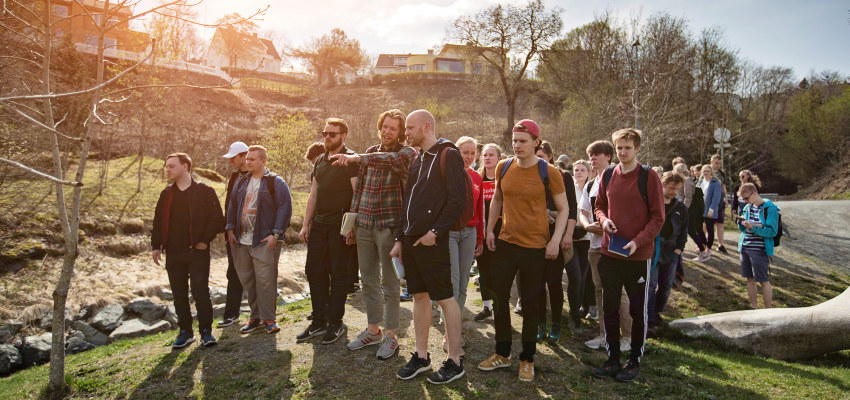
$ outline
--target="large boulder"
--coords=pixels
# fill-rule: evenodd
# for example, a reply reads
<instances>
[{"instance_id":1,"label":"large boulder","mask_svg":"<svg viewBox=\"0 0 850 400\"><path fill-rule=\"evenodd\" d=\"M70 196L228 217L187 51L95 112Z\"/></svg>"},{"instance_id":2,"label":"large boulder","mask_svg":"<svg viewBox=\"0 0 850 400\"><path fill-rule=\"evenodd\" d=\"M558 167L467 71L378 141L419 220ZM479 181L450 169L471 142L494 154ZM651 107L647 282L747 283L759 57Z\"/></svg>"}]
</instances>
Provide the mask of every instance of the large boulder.
<instances>
[{"instance_id":1,"label":"large boulder","mask_svg":"<svg viewBox=\"0 0 850 400\"><path fill-rule=\"evenodd\" d=\"M88 304L90 305L82 306L74 318L76 320L86 320L92 317L96 308L96 304Z\"/></svg>"},{"instance_id":2,"label":"large boulder","mask_svg":"<svg viewBox=\"0 0 850 400\"><path fill-rule=\"evenodd\" d=\"M170 289L162 288L159 293L159 297L163 300L169 301L173 301L174 298L173 293Z\"/></svg>"},{"instance_id":3,"label":"large boulder","mask_svg":"<svg viewBox=\"0 0 850 400\"><path fill-rule=\"evenodd\" d=\"M162 319L166 311L164 306L156 303L149 298L142 297L144 298L138 298L131 301L125 306L125 311L135 315L147 321L154 321Z\"/></svg>"},{"instance_id":4,"label":"large boulder","mask_svg":"<svg viewBox=\"0 0 850 400\"><path fill-rule=\"evenodd\" d=\"M54 314L54 310L49 310L45 315L39 322L39 327L46 331L52 331L52 322ZM65 307L65 327L69 327L73 319L70 307Z\"/></svg>"},{"instance_id":5,"label":"large boulder","mask_svg":"<svg viewBox=\"0 0 850 400\"><path fill-rule=\"evenodd\" d=\"M175 308L173 304L169 304L166 308L165 314L163 318L164 320L169 322L173 330L178 327L178 319Z\"/></svg>"},{"instance_id":6,"label":"large boulder","mask_svg":"<svg viewBox=\"0 0 850 400\"><path fill-rule=\"evenodd\" d=\"M0 376L7 375L21 367L22 363L22 357L18 349L14 345L6 344L0 344Z\"/></svg>"},{"instance_id":7,"label":"large boulder","mask_svg":"<svg viewBox=\"0 0 850 400\"><path fill-rule=\"evenodd\" d=\"M108 336L104 333L98 330L87 323L83 321L76 321L72 323L73 330L74 329L81 332L84 336L84 340L97 346L104 345L108 343Z\"/></svg>"},{"instance_id":8,"label":"large boulder","mask_svg":"<svg viewBox=\"0 0 850 400\"><path fill-rule=\"evenodd\" d=\"M97 329L106 333L113 332L126 318L124 307L119 304L112 304L104 307L97 311L91 321L91 325Z\"/></svg>"},{"instance_id":9,"label":"large boulder","mask_svg":"<svg viewBox=\"0 0 850 400\"><path fill-rule=\"evenodd\" d=\"M16 335L18 334L23 327L22 323L12 320L0 327L0 344L6 343Z\"/></svg>"},{"instance_id":10,"label":"large boulder","mask_svg":"<svg viewBox=\"0 0 850 400\"><path fill-rule=\"evenodd\" d=\"M50 358L51 344L51 334L47 333L47 334L31 336L26 337L21 348L21 353L23 366L28 367L42 364L48 362Z\"/></svg>"},{"instance_id":11,"label":"large boulder","mask_svg":"<svg viewBox=\"0 0 850 400\"><path fill-rule=\"evenodd\" d=\"M727 344L735 346L763 356L784 360L795 360L815 357L828 352L850 349L850 335L848 329L850 322L850 287L840 295L816 306L796 308L780 308L727 312L672 321L670 325L690 337L708 336Z\"/></svg>"},{"instance_id":12,"label":"large boulder","mask_svg":"<svg viewBox=\"0 0 850 400\"><path fill-rule=\"evenodd\" d=\"M66 342L65 353L68 354L74 354L92 349L96 346L91 343L85 341L77 337L72 337Z\"/></svg>"},{"instance_id":13,"label":"large boulder","mask_svg":"<svg viewBox=\"0 0 850 400\"><path fill-rule=\"evenodd\" d=\"M122 339L135 338L146 336L152 334L169 331L172 327L168 321L161 321L151 324L144 320L139 318L124 321L124 322L110 334L109 341L112 342Z\"/></svg>"},{"instance_id":14,"label":"large boulder","mask_svg":"<svg viewBox=\"0 0 850 400\"><path fill-rule=\"evenodd\" d=\"M210 287L209 290L212 304L221 304L225 303L227 298L227 294L226 289L219 287Z\"/></svg>"}]
</instances>

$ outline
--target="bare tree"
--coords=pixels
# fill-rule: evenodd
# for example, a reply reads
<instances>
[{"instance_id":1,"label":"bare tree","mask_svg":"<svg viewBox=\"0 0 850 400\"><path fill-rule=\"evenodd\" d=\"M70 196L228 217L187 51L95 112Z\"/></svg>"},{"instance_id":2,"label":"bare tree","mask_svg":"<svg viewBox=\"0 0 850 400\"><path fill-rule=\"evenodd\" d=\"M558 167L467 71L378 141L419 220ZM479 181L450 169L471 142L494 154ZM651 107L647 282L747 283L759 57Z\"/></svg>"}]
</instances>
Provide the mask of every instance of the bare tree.
<instances>
[{"instance_id":1,"label":"bare tree","mask_svg":"<svg viewBox=\"0 0 850 400\"><path fill-rule=\"evenodd\" d=\"M317 85L335 86L339 74L358 71L363 66L367 59L357 39L349 38L342 29L334 28L330 34L326 34L304 46L290 51L291 56L305 60L310 68L317 73Z\"/></svg>"},{"instance_id":2,"label":"bare tree","mask_svg":"<svg viewBox=\"0 0 850 400\"><path fill-rule=\"evenodd\" d=\"M511 128L514 124L518 96L523 90L523 81L530 66L549 46L561 32L563 24L560 14L562 10L558 8L547 10L542 0L532 0L523 7L499 4L483 10L474 15L463 15L447 26L447 41L454 41L468 44L470 50L476 56L486 60L487 66L495 72L501 84L507 109L506 118L506 129L503 136L505 143L511 142Z\"/></svg>"}]
</instances>

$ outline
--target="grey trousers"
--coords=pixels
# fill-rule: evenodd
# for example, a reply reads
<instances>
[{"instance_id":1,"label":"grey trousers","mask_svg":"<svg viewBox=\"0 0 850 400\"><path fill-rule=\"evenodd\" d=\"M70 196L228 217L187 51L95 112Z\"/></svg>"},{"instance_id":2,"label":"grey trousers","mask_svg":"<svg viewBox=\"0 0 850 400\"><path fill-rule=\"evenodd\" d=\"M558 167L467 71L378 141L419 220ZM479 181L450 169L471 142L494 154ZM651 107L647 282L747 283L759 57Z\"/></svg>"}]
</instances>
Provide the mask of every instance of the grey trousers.
<instances>
[{"instance_id":1,"label":"grey trousers","mask_svg":"<svg viewBox=\"0 0 850 400\"><path fill-rule=\"evenodd\" d=\"M453 288L453 294L459 306L461 319L462 320L465 307L465 301L467 297L467 289L469 281L471 268L474 258L474 253L476 245L476 227L466 227L460 231L450 231L449 236L449 246L451 265L451 277Z\"/></svg>"},{"instance_id":2,"label":"grey trousers","mask_svg":"<svg viewBox=\"0 0 850 400\"><path fill-rule=\"evenodd\" d=\"M254 247L238 243L233 250L235 267L241 283L247 293L249 305L251 310L250 318L262 320L276 320L276 304L278 269L278 263L281 250L280 244L274 249L270 249L264 242L260 246Z\"/></svg>"},{"instance_id":3,"label":"grey trousers","mask_svg":"<svg viewBox=\"0 0 850 400\"><path fill-rule=\"evenodd\" d=\"M372 230L356 226L356 241L359 267L362 284L361 288L366 305L367 324L377 324L384 322L384 330L397 330L399 323L400 289L400 283L391 261L390 252L394 244L394 236L391 228Z\"/></svg>"}]
</instances>

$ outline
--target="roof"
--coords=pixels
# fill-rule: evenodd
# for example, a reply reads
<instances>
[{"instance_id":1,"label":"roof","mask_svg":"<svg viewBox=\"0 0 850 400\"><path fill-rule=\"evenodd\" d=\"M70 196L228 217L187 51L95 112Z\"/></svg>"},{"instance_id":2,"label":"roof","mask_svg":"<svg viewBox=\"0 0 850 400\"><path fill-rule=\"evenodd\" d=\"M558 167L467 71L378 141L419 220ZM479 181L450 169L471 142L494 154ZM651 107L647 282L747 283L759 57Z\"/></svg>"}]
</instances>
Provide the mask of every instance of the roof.
<instances>
[{"instance_id":1,"label":"roof","mask_svg":"<svg viewBox=\"0 0 850 400\"><path fill-rule=\"evenodd\" d=\"M258 39L265 45L266 49L266 54L273 57L273 58L277 60L281 60L281 58L274 45L272 41L268 39L260 38Z\"/></svg>"},{"instance_id":2,"label":"roof","mask_svg":"<svg viewBox=\"0 0 850 400\"><path fill-rule=\"evenodd\" d=\"M265 49L265 54L271 56L277 60L281 60L281 57L270 40L257 37L253 35L226 28L218 27L217 31L227 47L230 48L237 48L247 46L253 46L259 49Z\"/></svg>"},{"instance_id":3,"label":"roof","mask_svg":"<svg viewBox=\"0 0 850 400\"><path fill-rule=\"evenodd\" d=\"M430 54L419 54L405 53L403 54L379 54L375 67L379 68L400 67L400 65L395 65L395 58L398 57L424 56L434 56ZM406 63L404 66L407 67Z\"/></svg>"}]
</instances>

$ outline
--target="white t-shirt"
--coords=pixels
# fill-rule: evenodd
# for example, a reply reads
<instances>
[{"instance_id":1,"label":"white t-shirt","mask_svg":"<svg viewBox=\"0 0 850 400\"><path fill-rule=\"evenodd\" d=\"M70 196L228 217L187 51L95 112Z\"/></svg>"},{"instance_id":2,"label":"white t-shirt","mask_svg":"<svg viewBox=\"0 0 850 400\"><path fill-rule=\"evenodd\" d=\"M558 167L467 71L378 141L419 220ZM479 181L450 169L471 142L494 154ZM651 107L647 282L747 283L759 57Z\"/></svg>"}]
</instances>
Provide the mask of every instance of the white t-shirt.
<instances>
[{"instance_id":1,"label":"white t-shirt","mask_svg":"<svg viewBox=\"0 0 850 400\"><path fill-rule=\"evenodd\" d=\"M574 185L576 193L576 196L577 202L580 202L584 188L577 185ZM584 236L575 240L590 240L591 238L591 233L587 232ZM577 226L580 226L580 223L577 223ZM579 212L580 214L580 210L579 208Z\"/></svg>"},{"instance_id":2,"label":"white t-shirt","mask_svg":"<svg viewBox=\"0 0 850 400\"><path fill-rule=\"evenodd\" d=\"M591 223L596 221L594 212L590 202L590 197L594 197L598 196L598 191L601 184L601 177L596 177L595 182L596 182L591 189L589 195L586 190L582 190L581 200L579 202L579 211L586 211L591 215L589 220ZM602 247L602 235L599 234L589 233L590 237L590 248L597 249ZM587 185L591 184L593 181L589 181Z\"/></svg>"},{"instance_id":3,"label":"white t-shirt","mask_svg":"<svg viewBox=\"0 0 850 400\"><path fill-rule=\"evenodd\" d=\"M251 177L247 186L246 195L241 212L241 216L239 230L239 240L240 244L251 246L253 243L253 236L257 215L257 204L259 189L262 182L262 178L257 178Z\"/></svg>"}]
</instances>

